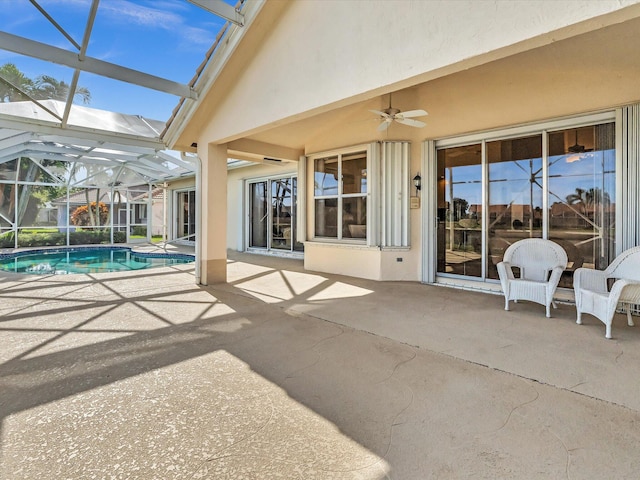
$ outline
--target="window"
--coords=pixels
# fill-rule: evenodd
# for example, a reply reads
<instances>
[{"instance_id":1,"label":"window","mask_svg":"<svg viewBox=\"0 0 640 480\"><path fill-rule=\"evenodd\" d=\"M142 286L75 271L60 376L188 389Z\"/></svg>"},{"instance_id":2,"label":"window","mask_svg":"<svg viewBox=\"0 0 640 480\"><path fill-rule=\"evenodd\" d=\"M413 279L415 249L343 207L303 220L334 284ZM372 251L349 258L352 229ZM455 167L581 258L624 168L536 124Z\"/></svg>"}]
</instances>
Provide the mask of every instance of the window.
<instances>
[{"instance_id":1,"label":"window","mask_svg":"<svg viewBox=\"0 0 640 480\"><path fill-rule=\"evenodd\" d=\"M345 240L365 241L367 236L367 227L368 159L366 150L352 151L314 159L314 197L315 219L315 237Z\"/></svg>"}]
</instances>

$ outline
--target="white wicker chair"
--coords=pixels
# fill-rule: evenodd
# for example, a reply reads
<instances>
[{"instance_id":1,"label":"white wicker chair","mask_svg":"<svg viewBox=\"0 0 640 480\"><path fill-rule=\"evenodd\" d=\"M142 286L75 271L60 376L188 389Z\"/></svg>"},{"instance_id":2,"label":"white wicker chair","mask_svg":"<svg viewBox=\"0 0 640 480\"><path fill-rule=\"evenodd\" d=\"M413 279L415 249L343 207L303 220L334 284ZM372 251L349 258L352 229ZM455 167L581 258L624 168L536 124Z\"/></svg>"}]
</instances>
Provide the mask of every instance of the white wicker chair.
<instances>
[{"instance_id":1,"label":"white wicker chair","mask_svg":"<svg viewBox=\"0 0 640 480\"><path fill-rule=\"evenodd\" d=\"M619 304L626 305L628 326L634 325L631 315L631 305L640 304L640 245L622 252L604 271L582 268L577 269L574 275L574 286L577 316L576 324L582 324L582 313L587 313L596 317L605 324L606 328L605 338L611 339L611 333L612 321ZM609 289L610 279L614 282Z\"/></svg>"},{"instance_id":2,"label":"white wicker chair","mask_svg":"<svg viewBox=\"0 0 640 480\"><path fill-rule=\"evenodd\" d=\"M563 272L567 265L568 259L565 250L559 245L553 241L537 238L530 238L517 241L506 249L502 262L498 263L497 268L505 299L505 310L509 310L509 301L527 300L541 304L546 307L546 316L550 318L550 306L552 305L556 308L553 297ZM519 278L515 278L513 271L514 266L520 269Z\"/></svg>"}]
</instances>

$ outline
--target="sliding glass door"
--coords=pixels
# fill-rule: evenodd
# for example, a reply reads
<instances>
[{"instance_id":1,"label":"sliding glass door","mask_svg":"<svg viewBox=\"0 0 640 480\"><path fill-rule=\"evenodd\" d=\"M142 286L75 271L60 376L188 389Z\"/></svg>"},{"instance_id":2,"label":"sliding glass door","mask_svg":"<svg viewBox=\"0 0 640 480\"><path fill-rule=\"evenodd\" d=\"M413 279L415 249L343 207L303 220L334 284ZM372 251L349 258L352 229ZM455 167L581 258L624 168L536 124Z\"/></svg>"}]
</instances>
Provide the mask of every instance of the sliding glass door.
<instances>
[{"instance_id":1,"label":"sliding glass door","mask_svg":"<svg viewBox=\"0 0 640 480\"><path fill-rule=\"evenodd\" d=\"M514 137L482 140L478 143L437 149L438 197L437 275L470 277L482 280L498 278L496 264L501 261L505 249L519 239L535 237L551 239L563 246L569 256L569 264L559 285L571 288L573 272L580 267L604 269L615 256L615 188L616 178L615 125L613 122L547 131Z\"/></svg>"},{"instance_id":2,"label":"sliding glass door","mask_svg":"<svg viewBox=\"0 0 640 480\"><path fill-rule=\"evenodd\" d=\"M259 249L281 251L302 251L303 245L295 240L297 188L297 177L288 176L258 181L249 182L248 187L249 197L248 210L249 214L248 227L248 247L252 249Z\"/></svg>"},{"instance_id":3,"label":"sliding glass door","mask_svg":"<svg viewBox=\"0 0 640 480\"><path fill-rule=\"evenodd\" d=\"M195 190L185 191L177 192L177 195L175 204L177 207L176 217L177 221L176 230L176 239L180 239L195 242L196 226L196 211Z\"/></svg>"}]
</instances>

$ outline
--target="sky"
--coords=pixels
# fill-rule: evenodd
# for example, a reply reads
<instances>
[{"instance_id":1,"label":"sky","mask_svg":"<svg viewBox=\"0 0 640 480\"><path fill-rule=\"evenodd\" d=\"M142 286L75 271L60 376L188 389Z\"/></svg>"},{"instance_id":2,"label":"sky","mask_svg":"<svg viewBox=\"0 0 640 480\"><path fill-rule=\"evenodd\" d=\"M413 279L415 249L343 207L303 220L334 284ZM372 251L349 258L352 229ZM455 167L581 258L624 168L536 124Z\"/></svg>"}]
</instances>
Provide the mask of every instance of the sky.
<instances>
[{"instance_id":1,"label":"sky","mask_svg":"<svg viewBox=\"0 0 640 480\"><path fill-rule=\"evenodd\" d=\"M101 0L98 9L87 52L88 56L182 83L188 83L226 21L184 0ZM166 121L179 101L178 97L88 73L82 72L79 79L79 86L87 88L91 94L90 107ZM76 52L76 48L27 0L0 0L0 11L3 17L0 27L2 31ZM38 0L39 4L80 44L82 40L91 4L91 0ZM70 84L73 76L73 69L6 51L0 49L0 65L13 62L29 79L45 74Z\"/></svg>"},{"instance_id":2,"label":"sky","mask_svg":"<svg viewBox=\"0 0 640 480\"><path fill-rule=\"evenodd\" d=\"M549 187L550 191L549 204L565 199L568 195L576 193L576 188L587 190L591 188L601 188L610 195L611 201L615 203L615 150L606 150L584 155L580 161L568 162L567 155L549 157ZM529 175L527 171L529 164L528 159L490 164L488 178L491 184L490 197L491 204L507 204L513 201L517 204L528 204L530 192ZM453 198L464 198L470 205L483 203L481 185L482 169L480 165L455 167L453 174ZM542 204L542 187L534 187L534 196L537 203ZM542 158L534 159L534 172L542 168ZM447 169L445 174L447 181L450 181L451 170ZM446 201L451 201L448 187L445 191ZM536 177L542 185L542 171ZM608 172L604 178L601 174L603 170ZM518 168L517 163L525 169Z\"/></svg>"}]
</instances>

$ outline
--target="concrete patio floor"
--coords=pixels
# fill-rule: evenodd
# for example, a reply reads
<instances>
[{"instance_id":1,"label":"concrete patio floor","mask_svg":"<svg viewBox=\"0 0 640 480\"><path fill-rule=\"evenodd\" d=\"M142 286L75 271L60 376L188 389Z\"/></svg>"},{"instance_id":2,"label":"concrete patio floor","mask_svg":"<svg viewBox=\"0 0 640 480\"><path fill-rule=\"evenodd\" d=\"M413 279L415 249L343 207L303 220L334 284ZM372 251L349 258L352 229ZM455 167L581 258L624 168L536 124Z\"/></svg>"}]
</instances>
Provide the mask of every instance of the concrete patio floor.
<instances>
[{"instance_id":1,"label":"concrete patio floor","mask_svg":"<svg viewBox=\"0 0 640 480\"><path fill-rule=\"evenodd\" d=\"M229 252L228 284L205 287L195 286L193 266L187 265L136 272L65 276L0 275L0 478L5 479L425 479L502 478L529 479L637 479L640 471L640 329L627 327L623 315L614 322L613 340L604 339L604 325L588 315L583 326L576 325L572 305L560 305L547 320L542 306L521 302L506 313L500 296L404 282L377 282L304 271L302 261Z\"/></svg>"}]
</instances>

